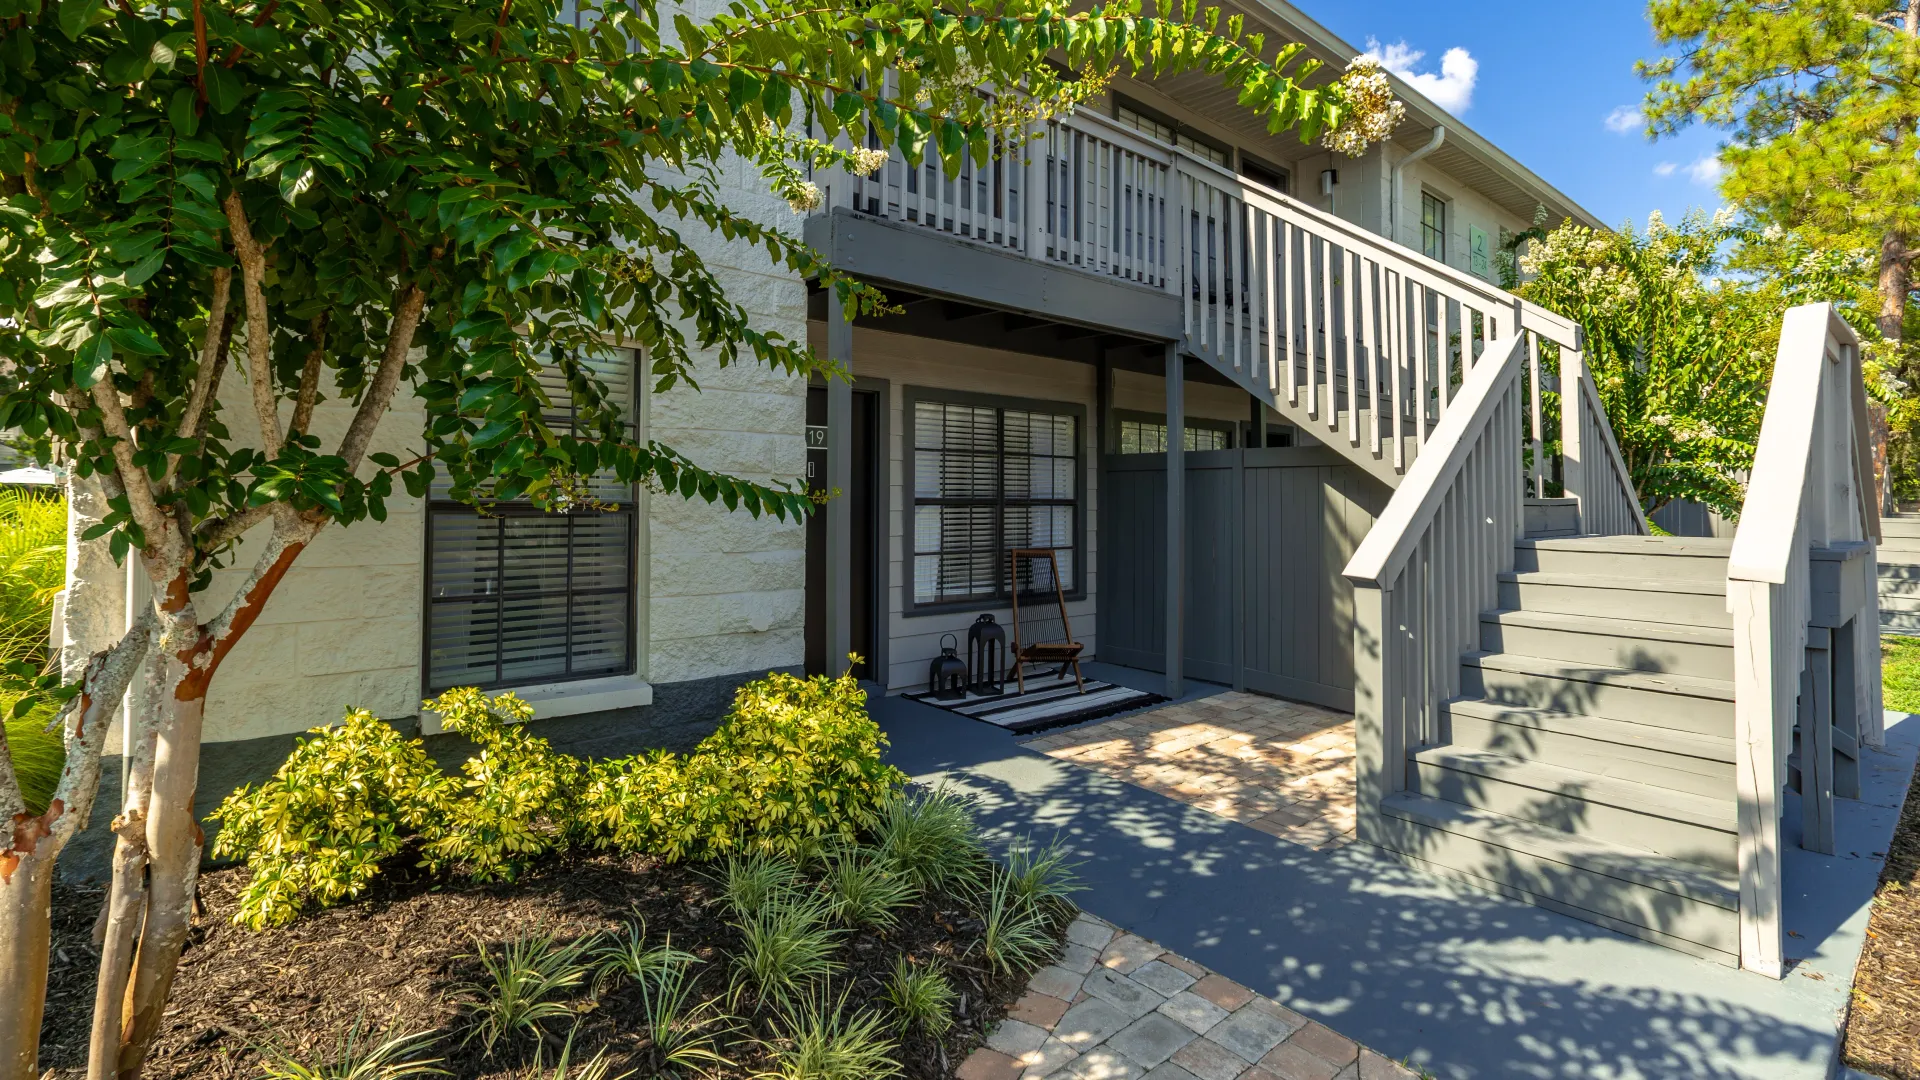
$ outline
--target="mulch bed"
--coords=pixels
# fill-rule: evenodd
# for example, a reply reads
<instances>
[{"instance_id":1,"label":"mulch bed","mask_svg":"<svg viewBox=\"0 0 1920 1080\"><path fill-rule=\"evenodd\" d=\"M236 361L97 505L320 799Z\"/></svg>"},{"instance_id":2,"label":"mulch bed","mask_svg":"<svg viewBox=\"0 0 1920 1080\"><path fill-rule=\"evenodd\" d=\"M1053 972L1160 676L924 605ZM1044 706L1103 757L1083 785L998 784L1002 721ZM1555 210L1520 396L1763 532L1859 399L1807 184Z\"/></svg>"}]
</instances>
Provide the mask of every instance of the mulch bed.
<instances>
[{"instance_id":1,"label":"mulch bed","mask_svg":"<svg viewBox=\"0 0 1920 1080\"><path fill-rule=\"evenodd\" d=\"M533 1055L526 1045L483 1059L477 1040L462 1048L464 1026L456 987L475 977L474 941L500 942L531 933L571 937L613 929L643 917L652 942L665 939L701 957L698 997L719 998L728 992L730 958L739 942L709 871L642 857L599 856L554 860L509 885L450 884L431 880L383 879L355 904L307 915L286 928L257 933L231 924L237 896L247 879L242 867L211 871L200 878L203 909L181 964L163 1030L144 1076L153 1080L256 1077L258 1047L268 1044L330 1050L349 1029L392 1033L434 1030L444 1035L434 1052L453 1075L469 1079L525 1076ZM981 927L959 904L939 901L904 910L898 926L885 933L858 931L845 936L838 956L847 969L834 980L833 992L848 991L848 1010L875 1003L898 955L940 962L961 998L955 1028L939 1043L914 1030L900 1040L898 1059L909 1078L947 1078L1025 988L1025 978L994 975L973 948ZM101 894L69 888L56 894L56 949L42 1059L63 1080L84 1074L96 957L88 937ZM638 995L625 986L609 991L580 1017L574 1041L574 1061L607 1047L616 1074L631 1068L641 1077L655 1075L650 1053L633 1027ZM765 1071L772 1059L756 1038L772 1035L765 1015L755 1015L721 1050L735 1064L713 1075L745 1078Z\"/></svg>"},{"instance_id":2,"label":"mulch bed","mask_svg":"<svg viewBox=\"0 0 1920 1080\"><path fill-rule=\"evenodd\" d=\"M1845 1037L1845 1061L1854 1068L1894 1080L1920 1080L1920 783L1911 784L1888 854L1868 926L1866 944L1856 973Z\"/></svg>"}]
</instances>

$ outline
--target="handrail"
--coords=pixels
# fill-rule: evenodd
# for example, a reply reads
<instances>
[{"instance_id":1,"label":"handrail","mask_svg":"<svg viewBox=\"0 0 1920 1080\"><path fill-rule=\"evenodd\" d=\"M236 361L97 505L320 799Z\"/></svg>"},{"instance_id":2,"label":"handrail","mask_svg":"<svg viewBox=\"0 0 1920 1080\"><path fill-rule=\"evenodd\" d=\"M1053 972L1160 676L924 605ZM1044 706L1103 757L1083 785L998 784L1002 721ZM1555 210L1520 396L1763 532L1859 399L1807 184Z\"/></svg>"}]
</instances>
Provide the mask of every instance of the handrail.
<instances>
[{"instance_id":1,"label":"handrail","mask_svg":"<svg viewBox=\"0 0 1920 1080\"><path fill-rule=\"evenodd\" d=\"M1413 550L1430 527L1464 463L1464 451L1482 437L1509 384L1520 377L1522 339L1517 335L1490 342L1480 364L1470 373L1449 412L1435 428L1424 449L1342 572L1354 584L1384 587L1400 575ZM1501 356L1504 349L1505 359L1489 364L1487 358Z\"/></svg>"},{"instance_id":2,"label":"handrail","mask_svg":"<svg viewBox=\"0 0 1920 1080\"><path fill-rule=\"evenodd\" d=\"M1731 549L1727 577L1727 607L1733 617L1736 780L1741 966L1779 979L1784 971L1782 805L1797 721L1800 727L1798 762L1805 815L1802 845L1831 853L1832 736L1826 729L1839 719L1870 743L1879 741L1877 600L1871 544L1878 539L1878 507L1868 496L1873 490L1858 337L1827 303L1798 306L1786 312L1745 504ZM1854 702L1857 716L1833 717L1802 692L1809 665L1809 621L1815 617L1812 549L1867 540L1867 557L1843 564L1841 572L1856 575L1821 605L1838 608L1853 596L1856 607L1827 612L1826 663L1851 655L1856 670L1831 672L1831 680L1852 679L1853 692L1828 698Z\"/></svg>"},{"instance_id":3,"label":"handrail","mask_svg":"<svg viewBox=\"0 0 1920 1080\"><path fill-rule=\"evenodd\" d=\"M1341 238L1343 245L1359 249L1388 251L1395 260L1427 276L1423 284L1439 290L1460 290L1482 301L1489 310L1519 310L1523 324L1558 344L1573 348L1581 347L1580 328L1574 321L1508 292L1488 282L1331 213L1317 209L1285 193L1276 191L1178 147L1170 149L1179 165L1212 175L1214 179L1238 185L1250 200L1264 202L1268 211L1289 213Z\"/></svg>"}]
</instances>

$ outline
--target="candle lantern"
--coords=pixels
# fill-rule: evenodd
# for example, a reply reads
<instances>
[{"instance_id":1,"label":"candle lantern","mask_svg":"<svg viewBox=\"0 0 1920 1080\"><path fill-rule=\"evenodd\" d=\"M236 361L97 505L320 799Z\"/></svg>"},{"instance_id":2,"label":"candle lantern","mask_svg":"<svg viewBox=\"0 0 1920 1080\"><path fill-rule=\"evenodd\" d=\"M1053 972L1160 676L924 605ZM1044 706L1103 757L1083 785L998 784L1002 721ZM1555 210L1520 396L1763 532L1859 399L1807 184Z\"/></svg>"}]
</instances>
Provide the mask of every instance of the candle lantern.
<instances>
[{"instance_id":1,"label":"candle lantern","mask_svg":"<svg viewBox=\"0 0 1920 1080\"><path fill-rule=\"evenodd\" d=\"M957 656L958 639L952 634L944 634L941 640L941 652L930 664L928 686L929 692L945 699L960 699L965 697L968 679L968 664Z\"/></svg>"},{"instance_id":2,"label":"candle lantern","mask_svg":"<svg viewBox=\"0 0 1920 1080\"><path fill-rule=\"evenodd\" d=\"M968 630L968 665L973 676L972 687L975 693L983 694L1003 694L1006 670L1007 646L1005 631L992 614L981 614Z\"/></svg>"}]
</instances>

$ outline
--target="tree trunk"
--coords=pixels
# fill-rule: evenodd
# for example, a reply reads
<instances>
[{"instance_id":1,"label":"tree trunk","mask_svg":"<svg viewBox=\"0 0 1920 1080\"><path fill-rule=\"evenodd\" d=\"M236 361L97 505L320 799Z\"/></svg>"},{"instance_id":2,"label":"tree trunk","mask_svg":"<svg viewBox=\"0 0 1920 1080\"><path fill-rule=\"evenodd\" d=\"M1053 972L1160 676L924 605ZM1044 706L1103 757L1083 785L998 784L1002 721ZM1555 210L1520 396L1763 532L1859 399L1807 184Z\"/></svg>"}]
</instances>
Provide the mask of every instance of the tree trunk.
<instances>
[{"instance_id":1,"label":"tree trunk","mask_svg":"<svg viewBox=\"0 0 1920 1080\"><path fill-rule=\"evenodd\" d=\"M1878 280L1879 305L1878 328L1884 340L1897 346L1902 340L1911 272L1911 255L1904 234L1889 230L1882 238ZM1889 429L1885 419L1885 409L1875 405L1871 432L1873 458L1879 470L1879 499L1882 513L1894 510L1888 448Z\"/></svg>"},{"instance_id":2,"label":"tree trunk","mask_svg":"<svg viewBox=\"0 0 1920 1080\"><path fill-rule=\"evenodd\" d=\"M118 1075L125 1080L138 1077L162 1018L180 955L191 927L197 877L205 840L194 809L207 680L212 664L211 649L203 644L182 657L184 663L167 656L158 740L155 747L145 837L148 878L137 949L127 984L119 1053Z\"/></svg>"},{"instance_id":3,"label":"tree trunk","mask_svg":"<svg viewBox=\"0 0 1920 1080\"><path fill-rule=\"evenodd\" d=\"M50 918L53 859L52 844L45 850L21 855L17 845L7 865L0 865L0 987L23 989L22 999L0 1008L0 1080L35 1080L37 1075L38 1040L43 1017L50 948Z\"/></svg>"},{"instance_id":4,"label":"tree trunk","mask_svg":"<svg viewBox=\"0 0 1920 1080\"><path fill-rule=\"evenodd\" d=\"M88 1080L109 1080L117 1075L129 983L147 900L146 875L149 860L146 830L160 713L164 665L154 656L144 664L134 691L130 693L126 728L123 809L111 825L116 838L109 895L103 913L103 933L99 936L101 952L89 1052Z\"/></svg>"}]
</instances>

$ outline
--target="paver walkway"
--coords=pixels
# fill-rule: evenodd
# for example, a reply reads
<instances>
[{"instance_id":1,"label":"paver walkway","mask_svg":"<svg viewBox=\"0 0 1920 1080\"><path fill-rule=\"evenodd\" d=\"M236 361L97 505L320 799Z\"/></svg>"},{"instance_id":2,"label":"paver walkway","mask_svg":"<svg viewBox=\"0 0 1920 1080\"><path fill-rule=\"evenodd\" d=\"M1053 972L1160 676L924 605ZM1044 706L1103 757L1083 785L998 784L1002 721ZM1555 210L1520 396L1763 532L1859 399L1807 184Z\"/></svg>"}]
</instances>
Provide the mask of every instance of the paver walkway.
<instances>
[{"instance_id":1,"label":"paver walkway","mask_svg":"<svg viewBox=\"0 0 1920 1080\"><path fill-rule=\"evenodd\" d=\"M1354 836L1354 740L1352 716L1330 710L1242 692L1225 692L1044 735L1023 745L1276 836L1321 851L1348 843Z\"/></svg>"},{"instance_id":2,"label":"paver walkway","mask_svg":"<svg viewBox=\"0 0 1920 1080\"><path fill-rule=\"evenodd\" d=\"M987 1046L970 1055L956 1071L957 1080L1416 1080L1413 1072L1307 1018L1208 969L1090 915L1081 914L1068 929L1068 940L1057 963L1036 972L1026 993L987 1039Z\"/></svg>"}]
</instances>

